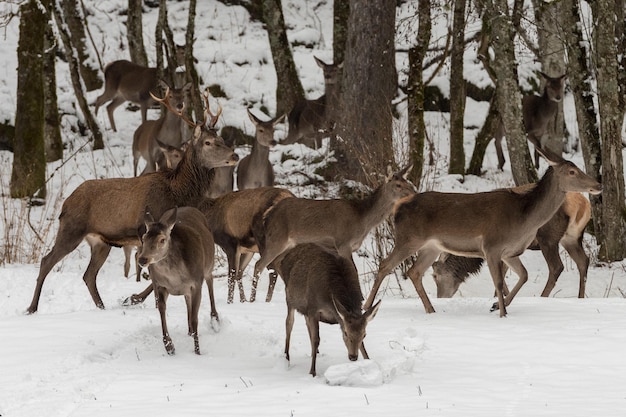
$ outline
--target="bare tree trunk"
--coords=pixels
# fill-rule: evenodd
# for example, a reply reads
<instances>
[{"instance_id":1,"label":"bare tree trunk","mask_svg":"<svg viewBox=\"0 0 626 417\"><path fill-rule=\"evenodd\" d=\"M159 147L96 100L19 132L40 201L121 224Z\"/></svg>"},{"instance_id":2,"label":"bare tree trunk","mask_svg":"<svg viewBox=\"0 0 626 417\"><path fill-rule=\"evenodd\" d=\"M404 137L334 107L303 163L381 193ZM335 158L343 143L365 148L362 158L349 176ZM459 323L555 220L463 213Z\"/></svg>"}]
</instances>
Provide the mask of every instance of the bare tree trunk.
<instances>
[{"instance_id":1,"label":"bare tree trunk","mask_svg":"<svg viewBox=\"0 0 626 417\"><path fill-rule=\"evenodd\" d=\"M46 28L48 23L45 15L42 11L37 0L30 0L21 4L20 9L20 33L17 53L18 57L18 78L15 126L14 157L10 187L11 198L17 198L30 197L45 198L46 193L45 182L44 116L43 69L44 44Z\"/></svg>"},{"instance_id":2,"label":"bare tree trunk","mask_svg":"<svg viewBox=\"0 0 626 417\"><path fill-rule=\"evenodd\" d=\"M57 49L56 40L51 26L47 24L45 28L46 30L43 69L43 73L44 81L43 85L44 93L44 133L46 161L50 162L58 160L63 158L63 145L60 127L60 120L58 106L55 64L56 54ZM48 0L46 7L49 11L53 0ZM45 17L49 20L53 17L48 12Z\"/></svg>"},{"instance_id":3,"label":"bare tree trunk","mask_svg":"<svg viewBox=\"0 0 626 417\"><path fill-rule=\"evenodd\" d=\"M542 0L533 0L533 4L538 28L538 33L539 49L542 54L537 58L541 59L543 72L550 76L555 77L565 74L565 60L562 35L559 30L561 26L560 15L561 2L545 2ZM540 139L542 147L546 147L554 152L558 155L562 155L564 143L564 125L563 104L561 100L558 107L558 110L553 120L548 126L546 134Z\"/></svg>"},{"instance_id":4,"label":"bare tree trunk","mask_svg":"<svg viewBox=\"0 0 626 417\"><path fill-rule=\"evenodd\" d=\"M263 4L263 18L266 25L271 50L277 77L276 102L276 115L288 113L298 101L304 99L304 91L300 81L298 75L285 29L281 0L266 0L262 2Z\"/></svg>"},{"instance_id":5,"label":"bare tree trunk","mask_svg":"<svg viewBox=\"0 0 626 417\"><path fill-rule=\"evenodd\" d=\"M93 64L97 61L90 56L90 50L87 45L84 24L84 18L82 12L78 6L78 0L61 0L64 17L64 20L69 30L69 36L73 47L76 52L80 75L87 91L93 91L101 88L103 84L99 74L99 69Z\"/></svg>"},{"instance_id":6,"label":"bare tree trunk","mask_svg":"<svg viewBox=\"0 0 626 417\"><path fill-rule=\"evenodd\" d=\"M426 132L424 120L424 87L423 73L424 59L427 52L431 37L431 0L419 0L418 5L418 25L417 39L414 46L409 49L409 69L407 90L408 98L408 123L409 145L409 161L413 166L409 175L410 180L419 188L423 170L424 162L424 147L426 139Z\"/></svg>"},{"instance_id":7,"label":"bare tree trunk","mask_svg":"<svg viewBox=\"0 0 626 417\"><path fill-rule=\"evenodd\" d=\"M147 54L144 46L143 35L142 12L142 0L128 0L127 29L127 37L131 62L135 63L139 65L148 66Z\"/></svg>"},{"instance_id":8,"label":"bare tree trunk","mask_svg":"<svg viewBox=\"0 0 626 417\"><path fill-rule=\"evenodd\" d=\"M86 124L92 135L93 141L93 149L103 149L104 145L102 135L99 126L90 110L83 90L79 72L79 68L78 61L74 54L69 34L66 30L66 26L63 17L62 12L59 7L54 7L52 12L54 16L57 28L61 38L68 61L73 88L76 96L76 99L83 115Z\"/></svg>"},{"instance_id":9,"label":"bare tree trunk","mask_svg":"<svg viewBox=\"0 0 626 417\"><path fill-rule=\"evenodd\" d=\"M615 41L615 0L598 0L594 5L593 11L596 24L594 31L596 49L597 79L597 84L600 119L600 126L602 150L602 179L603 189L602 198L603 206L602 217L604 236L598 256L602 261L618 261L626 258L626 226L625 219L626 209L624 197L624 176L622 152L621 131L623 120L623 111L619 108L617 48Z\"/></svg>"},{"instance_id":10,"label":"bare tree trunk","mask_svg":"<svg viewBox=\"0 0 626 417\"><path fill-rule=\"evenodd\" d=\"M333 5L333 63L339 63L344 62L346 42L348 31L347 25L350 11L349 6L349 0L334 0Z\"/></svg>"},{"instance_id":11,"label":"bare tree trunk","mask_svg":"<svg viewBox=\"0 0 626 417\"><path fill-rule=\"evenodd\" d=\"M565 29L566 46L568 57L568 76L575 102L576 114L581 146L586 172L596 180L601 181L601 160L600 135L596 121L598 117L594 103L594 92L591 87L596 85L590 65L590 54L589 43L583 36L581 18L577 0L564 0L561 20ZM602 222L602 197L590 195L592 210L593 230L598 242L604 240L604 234Z\"/></svg>"},{"instance_id":12,"label":"bare tree trunk","mask_svg":"<svg viewBox=\"0 0 626 417\"><path fill-rule=\"evenodd\" d=\"M490 101L490 104L486 118L480 130L476 136L475 145L467 172L467 174L479 176L482 174L482 166L487 147L494 137L497 128L500 121L500 117L496 103L497 91Z\"/></svg>"},{"instance_id":13,"label":"bare tree trunk","mask_svg":"<svg viewBox=\"0 0 626 417\"><path fill-rule=\"evenodd\" d=\"M451 70L450 75L450 159L448 172L451 174L465 174L464 132L464 115L466 95L465 92L465 83L463 75L463 58L465 50L465 0L454 0L453 25L452 45L450 59Z\"/></svg>"},{"instance_id":14,"label":"bare tree trunk","mask_svg":"<svg viewBox=\"0 0 626 417\"><path fill-rule=\"evenodd\" d=\"M195 32L196 0L190 0L187 30L185 37L185 62L184 60L187 81L192 83L191 98L196 120L202 120L204 108L199 87L199 78L195 66L193 52L193 47Z\"/></svg>"},{"instance_id":15,"label":"bare tree trunk","mask_svg":"<svg viewBox=\"0 0 626 417\"><path fill-rule=\"evenodd\" d=\"M349 30L343 75L337 144L343 160L337 167L344 178L352 179L375 187L382 179L380 175L387 172L387 166L395 167L392 145L392 115L391 102L396 91L397 78L394 59L395 3L384 0L369 1L365 4L357 0L351 0L350 5Z\"/></svg>"},{"instance_id":16,"label":"bare tree trunk","mask_svg":"<svg viewBox=\"0 0 626 417\"><path fill-rule=\"evenodd\" d=\"M522 121L521 94L519 90L514 47L513 41L514 35L512 20L508 13L507 0L486 0L483 19L491 23L491 41L495 54L492 65L497 81L496 90L498 107L501 112L501 118L505 131L512 173L516 186L537 181L537 177L528 148L525 132Z\"/></svg>"}]
</instances>

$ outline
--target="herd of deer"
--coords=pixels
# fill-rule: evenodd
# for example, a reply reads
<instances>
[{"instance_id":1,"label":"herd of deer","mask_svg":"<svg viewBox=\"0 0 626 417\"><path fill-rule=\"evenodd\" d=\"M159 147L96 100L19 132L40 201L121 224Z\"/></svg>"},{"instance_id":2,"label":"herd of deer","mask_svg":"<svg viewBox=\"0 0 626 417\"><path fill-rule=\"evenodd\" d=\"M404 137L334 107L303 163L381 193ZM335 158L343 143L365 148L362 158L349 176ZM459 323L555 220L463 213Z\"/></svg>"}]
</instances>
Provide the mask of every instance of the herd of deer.
<instances>
[{"instance_id":1,"label":"herd of deer","mask_svg":"<svg viewBox=\"0 0 626 417\"><path fill-rule=\"evenodd\" d=\"M222 110L210 112L208 93L204 97L206 108L203 121L196 123L184 116L184 93L191 87L171 88L164 83L165 94L162 100L149 92L157 83L156 72L143 68L133 73L131 62L119 61L107 66L105 92L96 100L96 109L108 100L112 100L107 109L111 127L115 129L113 110L127 99L141 104L143 122L134 134L133 153L135 176L139 156L148 162L141 176L84 181L63 203L55 245L42 259L33 297L27 313L36 313L44 281L54 266L86 239L91 247L91 258L83 279L97 307L104 308L95 280L112 247L138 248L137 264L148 269L152 284L141 293L130 296L127 303L141 303L153 289L161 320L164 346L169 355L175 352L166 324L166 302L169 294L184 295L188 311L188 328L198 354L198 314L204 280L208 286L213 324L220 323L213 291L213 274L215 243L223 249L228 259L228 303L233 302L235 285L239 286L240 301L246 301L241 278L254 253L261 254L254 268L250 301L254 301L259 274L266 268L273 270L267 297L270 301L277 274L284 280L287 306L285 353L287 360L295 309L305 316L311 343L311 374L315 376L320 321L340 325L350 361L356 360L359 351L368 358L363 342L367 323L376 315L381 301L375 302L382 280L403 261L415 255L413 266L407 272L428 313L435 311L421 283L424 272L433 264L439 296L452 296L462 281L486 260L498 296L492 310L499 309L501 318L529 275L518 257L526 250L538 245L549 264L550 276L542 296L548 296L563 268L557 251L560 242L573 257L580 271L580 297L583 297L588 259L582 248L582 234L590 216L589 201L578 193L600 194L602 186L571 163L533 143L550 166L539 182L532 186L470 194L431 192L417 193L406 177L409 166L396 173L389 172L386 181L365 198L320 200L298 198L289 191L274 186L274 173L268 157L275 125L282 122L283 116L264 122L247 112L256 129L256 141L249 156L239 162L237 181L239 191L232 191L232 172L239 158L214 129ZM392 214L396 239L393 251L380 264L373 286L365 304L352 254L360 247L369 232ZM304 130L300 138L314 147L319 133L328 127L324 109L337 93L337 72L341 67L316 60L325 72L327 97L297 104L289 116L289 141L295 141L299 128ZM159 120L146 120L145 111L153 100L161 103L169 110ZM503 282L507 266L520 278L510 293ZM541 101L556 101L550 82ZM222 192L220 177L230 178L230 192ZM540 137L543 129L534 122L533 137ZM129 73L143 80L125 78ZM474 265L462 256L478 260ZM543 124L545 113L538 118Z\"/></svg>"}]
</instances>

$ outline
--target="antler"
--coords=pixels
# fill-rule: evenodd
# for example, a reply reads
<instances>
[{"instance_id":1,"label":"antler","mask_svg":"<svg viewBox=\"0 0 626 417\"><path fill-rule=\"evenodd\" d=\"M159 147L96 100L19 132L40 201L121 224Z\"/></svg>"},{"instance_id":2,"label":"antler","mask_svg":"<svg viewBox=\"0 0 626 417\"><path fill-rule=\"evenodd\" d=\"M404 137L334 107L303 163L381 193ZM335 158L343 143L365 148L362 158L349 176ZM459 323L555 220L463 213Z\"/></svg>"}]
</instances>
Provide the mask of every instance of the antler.
<instances>
[{"instance_id":1,"label":"antler","mask_svg":"<svg viewBox=\"0 0 626 417\"><path fill-rule=\"evenodd\" d=\"M203 94L203 99L205 103L204 122L203 120L202 126L209 120L208 127L210 128L214 128L222 112L222 106L218 104L219 107L216 114L214 114L210 111L209 96L209 91L207 87Z\"/></svg>"},{"instance_id":2,"label":"antler","mask_svg":"<svg viewBox=\"0 0 626 417\"><path fill-rule=\"evenodd\" d=\"M191 127L195 127L196 125L195 123L184 115L185 106L184 101L182 107L180 111L176 110L169 102L170 87L167 87L164 98L160 98L156 96L150 91L150 95L152 99L159 103L163 104L168 110L177 115Z\"/></svg>"}]
</instances>

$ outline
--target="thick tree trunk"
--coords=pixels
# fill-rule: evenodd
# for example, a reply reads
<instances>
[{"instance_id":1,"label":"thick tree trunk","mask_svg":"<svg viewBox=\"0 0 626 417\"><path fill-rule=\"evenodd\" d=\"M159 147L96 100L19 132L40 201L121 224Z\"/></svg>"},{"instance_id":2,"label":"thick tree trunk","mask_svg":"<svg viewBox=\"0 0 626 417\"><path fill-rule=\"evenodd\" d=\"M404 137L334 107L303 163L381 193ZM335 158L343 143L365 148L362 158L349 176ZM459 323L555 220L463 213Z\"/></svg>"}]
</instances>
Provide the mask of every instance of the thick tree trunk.
<instances>
[{"instance_id":1,"label":"thick tree trunk","mask_svg":"<svg viewBox=\"0 0 626 417\"><path fill-rule=\"evenodd\" d=\"M348 31L348 20L350 11L349 6L349 0L335 0L333 3L333 63L339 63L344 62L346 42Z\"/></svg>"},{"instance_id":2,"label":"thick tree trunk","mask_svg":"<svg viewBox=\"0 0 626 417\"><path fill-rule=\"evenodd\" d=\"M464 115L466 95L465 92L465 84L463 74L463 57L465 50L465 0L454 0L452 47L451 49L450 60L451 69L450 76L450 159L448 172L451 174L465 174L464 132Z\"/></svg>"},{"instance_id":3,"label":"thick tree trunk","mask_svg":"<svg viewBox=\"0 0 626 417\"><path fill-rule=\"evenodd\" d=\"M423 77L423 67L425 58L431 38L431 0L418 0L418 26L417 39L414 46L409 49L409 69L407 90L408 98L408 113L409 161L413 166L408 178L419 188L424 164L424 148L426 140L426 132L424 120L424 93L425 89Z\"/></svg>"},{"instance_id":4,"label":"thick tree trunk","mask_svg":"<svg viewBox=\"0 0 626 417\"><path fill-rule=\"evenodd\" d=\"M185 37L185 53L184 62L186 74L186 81L192 83L191 98L196 120L202 120L204 108L200 90L199 89L199 78L195 66L193 52L193 45L195 33L196 0L190 0L187 30Z\"/></svg>"},{"instance_id":5,"label":"thick tree trunk","mask_svg":"<svg viewBox=\"0 0 626 417\"><path fill-rule=\"evenodd\" d=\"M585 39L581 30L581 19L577 0L564 0L561 20L565 29L566 46L568 57L568 76L575 102L576 114L581 146L586 173L601 182L601 160L600 135L596 121L598 117L594 103L594 93L592 89L595 84L592 71L589 65L591 56L590 55L589 42ZM599 243L604 239L604 234L602 222L602 201L601 196L592 196L590 198L592 209L593 230Z\"/></svg>"},{"instance_id":6,"label":"thick tree trunk","mask_svg":"<svg viewBox=\"0 0 626 417\"><path fill-rule=\"evenodd\" d=\"M96 60L90 56L90 50L87 45L85 31L83 14L78 4L78 0L61 0L65 22L69 31L69 35L71 40L71 44L76 52L79 68L80 75L87 91L92 91L102 88L103 84L99 74L99 70L96 65Z\"/></svg>"},{"instance_id":7,"label":"thick tree trunk","mask_svg":"<svg viewBox=\"0 0 626 417\"><path fill-rule=\"evenodd\" d=\"M275 69L277 77L276 100L276 114L284 114L289 112L298 101L304 99L304 91L300 81L298 75L285 29L281 0L267 0L263 2L263 16L266 26Z\"/></svg>"},{"instance_id":8,"label":"thick tree trunk","mask_svg":"<svg viewBox=\"0 0 626 417\"><path fill-rule=\"evenodd\" d=\"M491 23L491 42L496 56L492 61L492 65L497 81L496 91L498 108L500 109L502 122L505 130L512 175L516 185L520 185L537 181L537 177L528 148L525 132L522 122L521 94L519 90L514 47L513 41L514 37L512 21L508 13L507 0L487 1L484 11L484 19Z\"/></svg>"},{"instance_id":9,"label":"thick tree trunk","mask_svg":"<svg viewBox=\"0 0 626 417\"><path fill-rule=\"evenodd\" d=\"M46 193L45 184L45 168L44 127L43 58L45 34L48 21L41 9L37 0L30 0L20 5L20 33L17 53L18 57L18 78L15 126L14 157L10 187L11 197L16 198L30 197L45 198Z\"/></svg>"},{"instance_id":10,"label":"thick tree trunk","mask_svg":"<svg viewBox=\"0 0 626 417\"><path fill-rule=\"evenodd\" d=\"M482 174L482 166L487 147L493 139L500 120L500 116L497 107L496 94L490 101L489 109L484 123L477 135L475 139L475 145L467 172L467 174L479 176Z\"/></svg>"},{"instance_id":11,"label":"thick tree trunk","mask_svg":"<svg viewBox=\"0 0 626 417\"><path fill-rule=\"evenodd\" d=\"M127 38L129 49L130 61L139 65L148 66L147 54L144 46L143 35L142 12L142 0L128 0L127 29Z\"/></svg>"},{"instance_id":12,"label":"thick tree trunk","mask_svg":"<svg viewBox=\"0 0 626 417\"><path fill-rule=\"evenodd\" d=\"M55 62L57 49L55 37L51 25L47 24L46 29L44 52L43 73L44 81L43 85L44 91L44 134L46 161L50 162L58 160L63 158L63 145L60 127L60 120L57 100ZM50 21L53 16L48 12L45 17ZM48 9L53 1L48 1Z\"/></svg>"},{"instance_id":13,"label":"thick tree trunk","mask_svg":"<svg viewBox=\"0 0 626 417\"><path fill-rule=\"evenodd\" d=\"M615 40L615 0L598 0L593 11L597 24L594 31L596 48L597 81L602 151L602 179L603 189L602 196L603 208L602 217L604 236L598 256L600 260L609 261L620 261L626 257L626 225L625 220L626 210L624 196L624 176L622 152L621 131L623 120L623 112L619 107L617 50Z\"/></svg>"},{"instance_id":14,"label":"thick tree trunk","mask_svg":"<svg viewBox=\"0 0 626 417\"><path fill-rule=\"evenodd\" d=\"M392 115L391 102L396 91L395 52L394 45L395 23L395 3L384 0L371 1L366 4L357 0L351 0L350 5L349 30L343 75L337 144L343 159L337 167L345 178L356 180L374 186L380 183L388 166L395 167L392 144Z\"/></svg>"}]
</instances>

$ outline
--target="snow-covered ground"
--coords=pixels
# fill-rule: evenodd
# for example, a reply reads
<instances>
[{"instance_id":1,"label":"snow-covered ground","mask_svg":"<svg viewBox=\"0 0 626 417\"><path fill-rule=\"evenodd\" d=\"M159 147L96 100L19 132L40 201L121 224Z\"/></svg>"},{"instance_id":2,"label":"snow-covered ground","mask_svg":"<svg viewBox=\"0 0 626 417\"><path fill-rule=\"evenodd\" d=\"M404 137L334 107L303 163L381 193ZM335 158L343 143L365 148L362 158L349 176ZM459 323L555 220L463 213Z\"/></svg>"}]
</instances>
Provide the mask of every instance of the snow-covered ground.
<instances>
[{"instance_id":1,"label":"snow-covered ground","mask_svg":"<svg viewBox=\"0 0 626 417\"><path fill-rule=\"evenodd\" d=\"M70 146L66 162L49 164L48 205L27 211L23 203L3 197L0 225L4 243L19 236L25 249L16 251L22 261L0 266L0 417L148 415L153 416L192 415L323 416L361 415L522 416L621 416L626 408L626 299L626 272L622 261L609 266L596 264L594 239L586 235L585 246L592 259L585 299L578 299L578 270L563 252L565 270L550 298L539 298L548 270L540 253L528 251L522 257L531 277L501 319L490 311L494 286L486 269L466 283L453 299L437 299L429 270L423 280L437 313L427 315L410 282L390 276L381 289L382 305L364 340L372 360L349 362L338 326L322 325L316 379L309 376L310 344L303 318L297 314L292 339L290 365L284 360L285 316L284 285L279 281L271 303L263 302L268 274L262 274L259 302L226 304L225 260L220 256L215 272L216 302L222 321L218 332L211 327L206 292L200 314L200 356L194 355L182 297L169 297L168 324L177 354L169 357L162 346L159 316L152 295L143 306L121 307L121 300L147 285L122 276L123 252L114 248L97 279L106 310L96 309L81 278L90 257L86 243L59 263L46 279L37 315L24 315L35 285L40 257L29 260L28 248L39 245L48 251L54 239L61 202L85 179L132 175L131 137L141 117L120 107L115 113L119 133L110 131L104 110L97 118L105 129L105 150L92 152L81 137L67 129L63 132ZM220 83L230 98L219 100L225 110L220 125L237 125L252 134L253 127L245 114L245 103L252 102L274 109L275 79L267 40L260 24L248 22L246 11L210 0L199 2L196 51L204 84ZM331 61L330 3L284 1L290 37L312 41L316 49L294 48L294 56L309 97L318 96L324 81L310 54ZM470 192L511 185L510 171L497 172L495 153L489 147L483 178L445 175L448 123L445 115L428 114L429 131L437 150L436 166L426 171L423 188ZM301 196L333 196L333 190L300 185L312 172L327 151L309 151L298 145L278 146L271 153L279 183ZM125 0L84 2L93 13L90 24L106 62L127 56L116 48L124 38L123 16L117 15ZM4 59L0 66L0 118L12 119L15 107L17 23L8 25L0 50ZM372 257L372 243L368 238L355 258L367 295L377 266ZM469 156L476 127L481 125L487 106L468 99L466 141ZM186 19L185 2L168 2L171 24L180 38ZM61 108L71 108L73 95L66 69L59 65ZM0 190L7 195L12 154L0 151ZM156 9L144 14L146 45L152 47ZM27 215L45 243L40 245L24 219ZM567 155L581 167L581 155ZM89 95L92 104L100 91ZM248 149L236 150L243 158ZM249 294L250 277L244 281Z\"/></svg>"}]
</instances>

